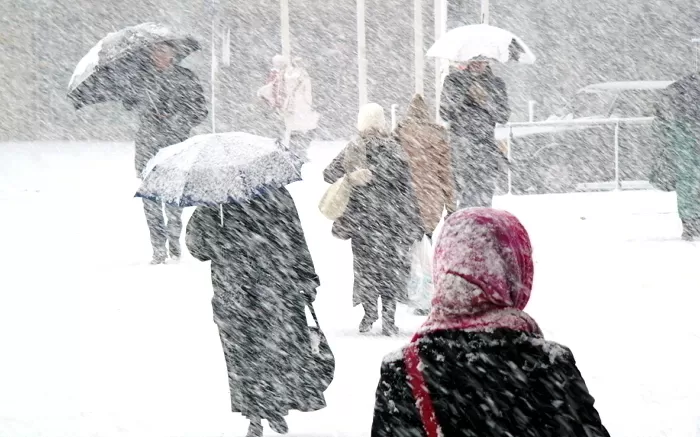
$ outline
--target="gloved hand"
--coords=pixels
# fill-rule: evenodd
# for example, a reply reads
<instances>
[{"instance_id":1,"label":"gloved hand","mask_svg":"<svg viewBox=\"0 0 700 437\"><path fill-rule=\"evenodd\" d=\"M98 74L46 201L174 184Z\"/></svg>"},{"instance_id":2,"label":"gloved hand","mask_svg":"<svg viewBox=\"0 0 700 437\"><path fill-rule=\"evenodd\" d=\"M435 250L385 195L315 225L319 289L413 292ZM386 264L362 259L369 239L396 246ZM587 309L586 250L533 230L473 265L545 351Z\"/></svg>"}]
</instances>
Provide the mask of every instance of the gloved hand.
<instances>
[{"instance_id":1,"label":"gloved hand","mask_svg":"<svg viewBox=\"0 0 700 437\"><path fill-rule=\"evenodd\" d=\"M311 288L313 289L308 289L301 292L306 302L310 304L314 302L316 298L317 292L315 288Z\"/></svg>"},{"instance_id":2,"label":"gloved hand","mask_svg":"<svg viewBox=\"0 0 700 437\"><path fill-rule=\"evenodd\" d=\"M373 177L371 170L367 169L361 169L355 171L351 173L347 176L349 183L353 186L364 186L368 184L372 181Z\"/></svg>"}]
</instances>

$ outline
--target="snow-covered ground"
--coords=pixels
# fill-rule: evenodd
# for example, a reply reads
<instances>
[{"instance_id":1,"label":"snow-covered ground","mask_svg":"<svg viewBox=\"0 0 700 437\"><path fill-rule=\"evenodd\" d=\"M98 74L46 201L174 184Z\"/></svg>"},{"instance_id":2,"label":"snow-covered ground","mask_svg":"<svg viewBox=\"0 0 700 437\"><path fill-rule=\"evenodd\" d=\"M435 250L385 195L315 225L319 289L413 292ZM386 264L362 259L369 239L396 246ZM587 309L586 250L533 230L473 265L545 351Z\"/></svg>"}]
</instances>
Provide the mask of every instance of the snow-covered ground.
<instances>
[{"instance_id":1,"label":"snow-covered ground","mask_svg":"<svg viewBox=\"0 0 700 437\"><path fill-rule=\"evenodd\" d=\"M0 144L0 242L0 437L40 437L135 436L162 437L244 436L247 424L229 411L227 377L216 328L211 319L209 267L187 256L178 264L150 267L150 245L140 202L132 197L136 187L130 144L64 143L56 144ZM544 328L546 336L572 348L606 425L614 437L696 437L700 410L700 245L679 241L680 228L673 194L649 192L615 193L499 198L495 204L519 215L531 233L536 254L536 284L529 310ZM369 436L375 386L382 356L404 343L421 320L401 308L398 320L403 335L396 339L356 334L362 309L351 307L352 272L349 244L331 239L330 225L315 209L324 188L319 172L341 147L339 143L316 143L310 153L313 162L304 168L304 180L292 188L323 285L317 301L319 316L338 360L335 380L326 394L329 407L317 413L290 415L291 436Z\"/></svg>"}]
</instances>

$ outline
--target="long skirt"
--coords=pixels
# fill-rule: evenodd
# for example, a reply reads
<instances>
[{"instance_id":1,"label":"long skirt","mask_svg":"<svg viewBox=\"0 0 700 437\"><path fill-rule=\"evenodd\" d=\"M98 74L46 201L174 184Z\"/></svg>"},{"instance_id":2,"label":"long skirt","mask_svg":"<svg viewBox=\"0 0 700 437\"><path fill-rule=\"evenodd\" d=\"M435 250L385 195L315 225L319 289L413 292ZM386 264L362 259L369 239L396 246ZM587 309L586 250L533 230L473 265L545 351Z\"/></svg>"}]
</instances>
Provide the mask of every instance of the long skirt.
<instances>
[{"instance_id":1,"label":"long skirt","mask_svg":"<svg viewBox=\"0 0 700 437\"><path fill-rule=\"evenodd\" d=\"M299 292L258 283L253 287L231 287L233 292L225 295L215 295L213 300L214 318L218 326L228 372L232 412L239 412L247 418L273 418L286 415L290 410L313 411L326 407L323 394L314 383L314 375L309 374L311 355L311 342L307 325L303 298Z\"/></svg>"}]
</instances>

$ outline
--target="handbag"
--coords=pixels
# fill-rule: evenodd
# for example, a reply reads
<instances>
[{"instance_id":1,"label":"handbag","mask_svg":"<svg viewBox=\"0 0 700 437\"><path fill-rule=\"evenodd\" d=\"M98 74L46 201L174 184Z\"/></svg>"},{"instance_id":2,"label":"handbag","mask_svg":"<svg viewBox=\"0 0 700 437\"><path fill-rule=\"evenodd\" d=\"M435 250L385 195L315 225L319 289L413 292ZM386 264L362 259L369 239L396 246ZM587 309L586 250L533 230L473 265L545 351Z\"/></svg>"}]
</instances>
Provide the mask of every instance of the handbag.
<instances>
[{"instance_id":1,"label":"handbag","mask_svg":"<svg viewBox=\"0 0 700 437\"><path fill-rule=\"evenodd\" d=\"M322 331L312 303L306 302L316 326L312 327L308 327L311 341L311 353L312 361L308 369L308 375L312 378L314 383L320 391L325 391L330 385L334 378L335 366L335 358L330 348L328 341Z\"/></svg>"},{"instance_id":2,"label":"handbag","mask_svg":"<svg viewBox=\"0 0 700 437\"><path fill-rule=\"evenodd\" d=\"M319 210L328 220L336 220L343 215L349 203L352 187L346 175L344 176L330 186L322 198L319 204Z\"/></svg>"}]
</instances>

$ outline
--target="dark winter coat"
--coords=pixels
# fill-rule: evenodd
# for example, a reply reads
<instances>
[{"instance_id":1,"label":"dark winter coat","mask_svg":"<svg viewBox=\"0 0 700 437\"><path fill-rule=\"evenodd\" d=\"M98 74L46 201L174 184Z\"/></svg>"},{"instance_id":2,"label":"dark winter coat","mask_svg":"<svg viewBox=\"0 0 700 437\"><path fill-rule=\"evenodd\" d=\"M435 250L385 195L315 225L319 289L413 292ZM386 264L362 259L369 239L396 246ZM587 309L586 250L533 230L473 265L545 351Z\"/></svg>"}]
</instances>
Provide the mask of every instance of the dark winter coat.
<instances>
[{"instance_id":1,"label":"dark winter coat","mask_svg":"<svg viewBox=\"0 0 700 437\"><path fill-rule=\"evenodd\" d=\"M493 141L495 125L506 123L510 116L506 84L502 79L495 76L489 68L484 74L478 75L466 70L455 70L445 78L441 97L440 114L442 119L450 123L450 130L455 135L461 137Z\"/></svg>"},{"instance_id":2,"label":"dark winter coat","mask_svg":"<svg viewBox=\"0 0 700 437\"><path fill-rule=\"evenodd\" d=\"M657 107L656 130L659 136L659 150L656 157L659 161L654 163L654 170L657 174L651 174L651 180L658 183L660 179L667 180L667 184L661 183L663 189L675 189L677 193L679 214L682 220L700 220L700 104L700 74L694 74L676 82L667 89L664 97Z\"/></svg>"},{"instance_id":3,"label":"dark winter coat","mask_svg":"<svg viewBox=\"0 0 700 437\"><path fill-rule=\"evenodd\" d=\"M536 437L609 437L594 406L594 402L577 367L571 350L533 335L507 329L498 329L492 332L445 331L428 334L419 341L419 355L424 366L423 373L433 404L438 424L444 437L496 437L509 436ZM422 437L426 436L407 376L402 351L386 358L382 366L380 383L377 388L372 437Z\"/></svg>"},{"instance_id":4,"label":"dark winter coat","mask_svg":"<svg viewBox=\"0 0 700 437\"><path fill-rule=\"evenodd\" d=\"M138 108L140 120L135 142L135 167L138 174L142 173L148 162L162 148L184 141L189 137L191 129L200 124L206 117L208 113L202 87L194 73L183 67L176 65L164 71L158 71L151 67L144 67L134 82L134 92L123 101L127 109Z\"/></svg>"},{"instance_id":5,"label":"dark winter coat","mask_svg":"<svg viewBox=\"0 0 700 437\"><path fill-rule=\"evenodd\" d=\"M457 195L458 208L491 206L491 202L495 189L495 182L504 165L504 156L497 148L494 136L496 124L506 123L510 116L506 86L504 80L495 76L489 68L485 74L480 75L464 70L456 70L446 77L442 93L440 112L442 119L450 123L452 157Z\"/></svg>"},{"instance_id":6,"label":"dark winter coat","mask_svg":"<svg viewBox=\"0 0 700 437\"><path fill-rule=\"evenodd\" d=\"M308 375L311 347L305 314L305 295L314 294L319 282L302 230L300 220L291 195L283 188L268 192L248 203L224 205L222 212L218 208L198 207L187 226L187 246L193 256L202 261L211 260L211 275L214 294L212 301L214 319L219 327L228 370L232 409L248 417L268 418L286 414L290 410L311 411L325 407L324 398L312 375Z\"/></svg>"},{"instance_id":7,"label":"dark winter coat","mask_svg":"<svg viewBox=\"0 0 700 437\"><path fill-rule=\"evenodd\" d=\"M408 158L411 171L412 183L426 234L430 234L436 229L445 208L451 213L455 209L454 184L450 149L447 132L443 127L433 122L430 117L428 108L423 99L420 95L416 95L412 101L405 119L400 122L395 132Z\"/></svg>"},{"instance_id":8,"label":"dark winter coat","mask_svg":"<svg viewBox=\"0 0 700 437\"><path fill-rule=\"evenodd\" d=\"M375 301L381 296L386 299L407 300L406 291L410 270L410 259L409 254L412 244L422 236L422 226L410 180L410 171L405 154L398 143L390 136L376 133L363 135L358 139L364 143L366 151L366 164L372 172L372 180L368 185L353 188L349 204L343 216L333 224L333 233L337 238L352 239L355 275L353 305ZM324 173L325 182L333 183L345 174L345 154L353 147L352 143L334 160Z\"/></svg>"}]
</instances>

